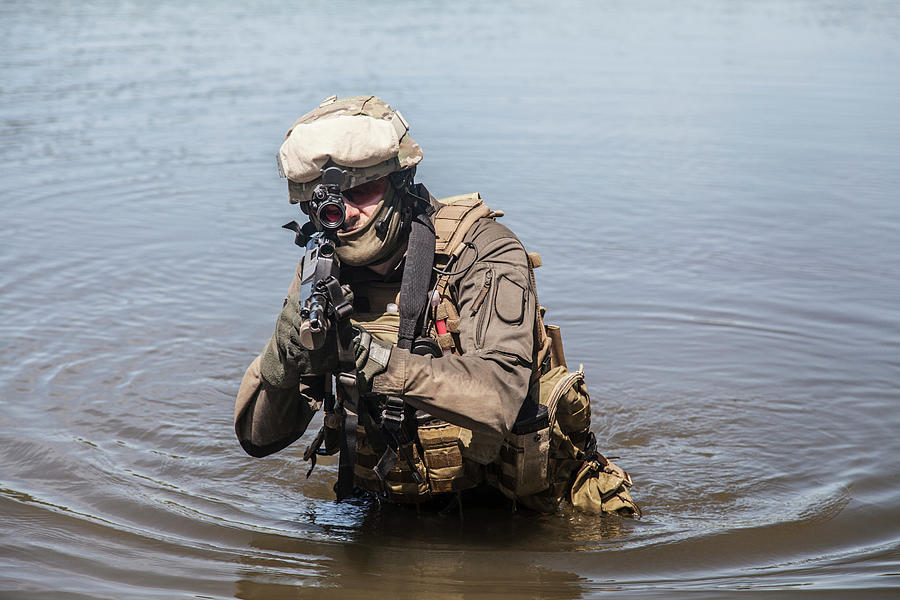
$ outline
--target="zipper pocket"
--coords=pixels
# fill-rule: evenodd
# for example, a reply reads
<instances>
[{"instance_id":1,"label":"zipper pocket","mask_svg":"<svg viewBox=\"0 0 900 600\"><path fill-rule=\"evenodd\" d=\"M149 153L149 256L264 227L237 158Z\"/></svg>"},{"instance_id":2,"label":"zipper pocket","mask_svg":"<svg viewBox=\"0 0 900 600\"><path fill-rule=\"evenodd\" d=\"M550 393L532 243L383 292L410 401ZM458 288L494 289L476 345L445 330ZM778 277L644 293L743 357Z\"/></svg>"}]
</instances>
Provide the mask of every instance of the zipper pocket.
<instances>
[{"instance_id":1,"label":"zipper pocket","mask_svg":"<svg viewBox=\"0 0 900 600\"><path fill-rule=\"evenodd\" d=\"M485 274L483 286L478 295L473 303L471 311L471 315L474 316L481 307L489 292L492 285L493 275L493 270L488 270Z\"/></svg>"},{"instance_id":2,"label":"zipper pocket","mask_svg":"<svg viewBox=\"0 0 900 600\"><path fill-rule=\"evenodd\" d=\"M491 309L480 310L491 291L493 279L493 270L488 269L485 273L483 287L476 298L472 308L472 316L479 312L476 328L476 333L475 346L480 349L483 343L484 331L486 325L485 321Z\"/></svg>"}]
</instances>

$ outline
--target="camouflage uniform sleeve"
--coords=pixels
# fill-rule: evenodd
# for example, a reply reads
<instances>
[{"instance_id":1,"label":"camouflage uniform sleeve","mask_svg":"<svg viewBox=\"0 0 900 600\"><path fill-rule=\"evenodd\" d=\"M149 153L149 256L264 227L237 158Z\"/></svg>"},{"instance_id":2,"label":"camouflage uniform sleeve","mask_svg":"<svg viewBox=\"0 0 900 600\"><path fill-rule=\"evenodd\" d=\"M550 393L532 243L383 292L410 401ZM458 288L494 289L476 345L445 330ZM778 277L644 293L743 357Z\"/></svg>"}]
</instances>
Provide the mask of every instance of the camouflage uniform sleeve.
<instances>
[{"instance_id":1,"label":"camouflage uniform sleeve","mask_svg":"<svg viewBox=\"0 0 900 600\"><path fill-rule=\"evenodd\" d=\"M459 334L463 355L449 355L436 359L430 356L412 355L409 351L395 348L384 373L374 378L372 391L401 397L411 405L443 419L471 430L482 438L482 442L498 450L504 436L512 426L528 390L531 368L536 300L529 273L526 253L520 241L506 227L484 218L466 236L478 249L478 260L469 270L451 282L460 316ZM458 265L467 265L475 253L468 248L461 256Z\"/></svg>"},{"instance_id":2,"label":"camouflage uniform sleeve","mask_svg":"<svg viewBox=\"0 0 900 600\"><path fill-rule=\"evenodd\" d=\"M236 398L234 414L234 426L239 441L243 449L252 456L261 457L277 452L292 443L304 433L316 411L320 408L324 390L324 378L320 376L301 377L299 384L288 388L277 388L269 385L261 375L259 366L260 358L258 355L246 370ZM287 295L299 290L299 266Z\"/></svg>"}]
</instances>

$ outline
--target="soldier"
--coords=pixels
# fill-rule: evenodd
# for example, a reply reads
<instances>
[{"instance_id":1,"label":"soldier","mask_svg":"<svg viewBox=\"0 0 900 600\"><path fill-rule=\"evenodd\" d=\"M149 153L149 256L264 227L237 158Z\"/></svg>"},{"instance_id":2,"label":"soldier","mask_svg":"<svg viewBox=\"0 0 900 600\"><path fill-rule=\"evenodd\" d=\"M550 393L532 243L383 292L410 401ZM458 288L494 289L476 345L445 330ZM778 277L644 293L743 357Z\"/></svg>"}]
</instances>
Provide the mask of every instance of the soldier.
<instances>
[{"instance_id":1,"label":"soldier","mask_svg":"<svg viewBox=\"0 0 900 600\"><path fill-rule=\"evenodd\" d=\"M552 511L564 499L592 513L640 514L626 490L632 483L627 474L598 454L590 426L590 402L581 372L566 369L558 328L543 325L532 269L540 264L537 254L528 254L514 234L495 219L503 213L486 208L477 193L436 200L413 177L423 155L401 114L373 95L339 99L335 95L293 123L278 154L279 168L287 178L290 198L311 220L297 235L301 241L328 227L327 220L343 216L341 227L332 234L340 287L328 287L330 325L323 343L310 343L310 318L300 291L313 275L312 252L300 261L271 339L246 371L237 396L234 419L237 436L246 453L259 458L283 449L303 435L315 413L324 406L324 424L304 456L314 464L316 455L341 453L336 491L339 500L361 488L401 503L458 497L460 491L490 484L518 503L543 511ZM329 193L338 198L333 207L320 202Z\"/></svg>"}]
</instances>

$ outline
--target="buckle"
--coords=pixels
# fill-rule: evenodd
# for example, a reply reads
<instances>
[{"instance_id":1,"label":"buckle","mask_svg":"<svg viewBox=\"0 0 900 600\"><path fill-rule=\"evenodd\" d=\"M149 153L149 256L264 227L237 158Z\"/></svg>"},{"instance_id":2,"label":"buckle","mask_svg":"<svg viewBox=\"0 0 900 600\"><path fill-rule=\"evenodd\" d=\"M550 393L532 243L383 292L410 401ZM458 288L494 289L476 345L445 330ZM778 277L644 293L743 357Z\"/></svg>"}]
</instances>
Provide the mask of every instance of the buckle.
<instances>
[{"instance_id":1,"label":"buckle","mask_svg":"<svg viewBox=\"0 0 900 600\"><path fill-rule=\"evenodd\" d=\"M404 404L402 400L396 397L388 396L384 404L381 414L382 425L387 429L393 433L399 432L402 428L405 418Z\"/></svg>"},{"instance_id":2,"label":"buckle","mask_svg":"<svg viewBox=\"0 0 900 600\"><path fill-rule=\"evenodd\" d=\"M551 354L549 351L541 363L540 367L540 371L542 375L550 371L551 367Z\"/></svg>"}]
</instances>

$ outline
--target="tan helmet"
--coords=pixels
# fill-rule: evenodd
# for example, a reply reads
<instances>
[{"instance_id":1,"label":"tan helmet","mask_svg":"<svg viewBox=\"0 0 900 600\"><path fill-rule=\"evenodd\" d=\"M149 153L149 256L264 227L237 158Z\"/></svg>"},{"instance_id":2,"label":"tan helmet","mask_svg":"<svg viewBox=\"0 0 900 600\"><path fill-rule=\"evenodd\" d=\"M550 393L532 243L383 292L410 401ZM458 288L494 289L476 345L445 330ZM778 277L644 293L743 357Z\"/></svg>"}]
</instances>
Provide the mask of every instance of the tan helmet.
<instances>
[{"instance_id":1,"label":"tan helmet","mask_svg":"<svg viewBox=\"0 0 900 600\"><path fill-rule=\"evenodd\" d=\"M287 178L291 204L309 202L313 189L320 183L322 167L332 162L348 172L342 189L347 189L417 165L423 157L423 151L408 133L409 127L402 115L376 96L368 95L338 99L336 95L326 99L314 110L300 117L288 131L277 156L280 174Z\"/></svg>"}]
</instances>

